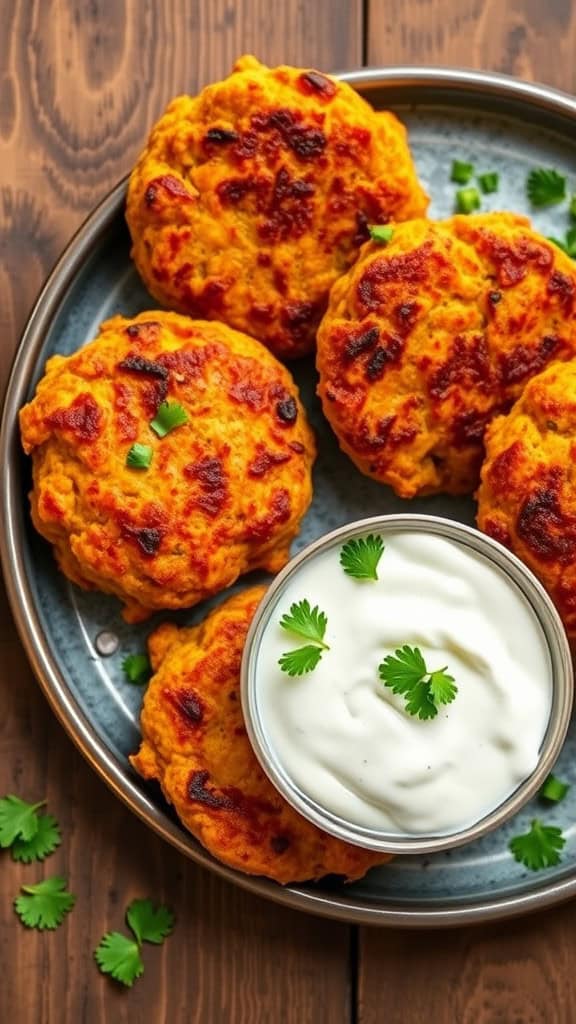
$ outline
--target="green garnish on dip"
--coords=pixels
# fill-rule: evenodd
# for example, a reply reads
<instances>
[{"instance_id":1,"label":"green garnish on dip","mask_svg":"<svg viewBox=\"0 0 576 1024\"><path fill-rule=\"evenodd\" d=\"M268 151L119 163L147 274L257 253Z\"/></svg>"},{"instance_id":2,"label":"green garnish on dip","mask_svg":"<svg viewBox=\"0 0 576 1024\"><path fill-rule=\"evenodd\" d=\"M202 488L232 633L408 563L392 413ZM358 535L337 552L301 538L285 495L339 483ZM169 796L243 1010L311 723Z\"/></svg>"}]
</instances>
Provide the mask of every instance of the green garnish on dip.
<instances>
[{"instance_id":1,"label":"green garnish on dip","mask_svg":"<svg viewBox=\"0 0 576 1024\"><path fill-rule=\"evenodd\" d=\"M394 655L388 655L378 667L379 676L385 685L392 689L393 693L404 695L406 702L406 712L423 720L435 718L438 713L438 705L451 703L458 692L453 677L446 672L446 668L429 671L419 648L405 645L395 650Z\"/></svg>"},{"instance_id":2,"label":"green garnish on dip","mask_svg":"<svg viewBox=\"0 0 576 1024\"><path fill-rule=\"evenodd\" d=\"M456 160L452 162L451 177L451 181L460 184L467 184L471 179L474 173L474 164L469 163Z\"/></svg>"},{"instance_id":3,"label":"green garnish on dip","mask_svg":"<svg viewBox=\"0 0 576 1024\"><path fill-rule=\"evenodd\" d=\"M188 422L188 415L183 407L177 402L164 401L159 406L154 419L150 422L150 426L161 439L174 429Z\"/></svg>"},{"instance_id":4,"label":"green garnish on dip","mask_svg":"<svg viewBox=\"0 0 576 1024\"><path fill-rule=\"evenodd\" d=\"M377 568L385 547L382 536L371 534L364 538L351 539L342 546L340 554L340 563L348 576L361 580L378 581Z\"/></svg>"},{"instance_id":5,"label":"green garnish on dip","mask_svg":"<svg viewBox=\"0 0 576 1024\"><path fill-rule=\"evenodd\" d=\"M144 941L156 944L162 944L165 938L171 933L174 923L174 916L168 908L161 905L155 907L150 899L133 900L126 910L126 920L134 935L135 939L118 932L110 932L105 934L94 952L95 959L101 972L109 975L126 986L131 987L134 981L144 973L144 965L140 950Z\"/></svg>"},{"instance_id":6,"label":"green garnish on dip","mask_svg":"<svg viewBox=\"0 0 576 1024\"><path fill-rule=\"evenodd\" d=\"M23 924L30 928L47 929L54 929L60 925L69 911L74 907L76 897L66 890L67 881L64 877L55 876L31 885L21 885L21 895L16 898L14 902L15 909Z\"/></svg>"},{"instance_id":7,"label":"green garnish on dip","mask_svg":"<svg viewBox=\"0 0 576 1024\"><path fill-rule=\"evenodd\" d=\"M564 239L559 239L555 237L549 237L548 240L557 246L571 258L576 260L576 227L572 227L567 231Z\"/></svg>"},{"instance_id":8,"label":"green garnish on dip","mask_svg":"<svg viewBox=\"0 0 576 1024\"><path fill-rule=\"evenodd\" d=\"M566 196L566 177L560 174L555 169L536 168L529 173L526 184L527 196L534 207L542 207L557 204L563 201Z\"/></svg>"},{"instance_id":9,"label":"green garnish on dip","mask_svg":"<svg viewBox=\"0 0 576 1024\"><path fill-rule=\"evenodd\" d=\"M475 187L470 187L465 189L461 189L456 192L456 206L457 212L464 214L470 214L476 210L480 209L481 203L480 195L478 191Z\"/></svg>"},{"instance_id":10,"label":"green garnish on dip","mask_svg":"<svg viewBox=\"0 0 576 1024\"><path fill-rule=\"evenodd\" d=\"M152 459L153 451L151 446L137 443L135 443L128 452L126 459L126 467L137 469L149 469Z\"/></svg>"},{"instance_id":11,"label":"green garnish on dip","mask_svg":"<svg viewBox=\"0 0 576 1024\"><path fill-rule=\"evenodd\" d=\"M481 191L485 194L489 194L497 192L499 187L499 175L495 172L488 172L477 176Z\"/></svg>"},{"instance_id":12,"label":"green garnish on dip","mask_svg":"<svg viewBox=\"0 0 576 1024\"><path fill-rule=\"evenodd\" d=\"M369 225L368 228L371 240L379 244L388 244L391 240L395 231L392 226L384 225Z\"/></svg>"},{"instance_id":13,"label":"green garnish on dip","mask_svg":"<svg viewBox=\"0 0 576 1024\"><path fill-rule=\"evenodd\" d=\"M313 670L319 662L324 650L330 650L324 640L327 624L327 616L319 610L318 605L312 608L307 598L291 605L289 614L285 614L280 621L280 625L284 630L311 642L304 646L283 654L278 662L282 670L292 676L301 675Z\"/></svg>"},{"instance_id":14,"label":"green garnish on dip","mask_svg":"<svg viewBox=\"0 0 576 1024\"><path fill-rule=\"evenodd\" d=\"M566 842L561 829L554 826L545 826L537 819L533 819L529 832L510 839L509 848L516 861L528 868L535 871L558 864L561 860L560 852L563 848Z\"/></svg>"},{"instance_id":15,"label":"green garnish on dip","mask_svg":"<svg viewBox=\"0 0 576 1024\"><path fill-rule=\"evenodd\" d=\"M570 788L569 784L562 781L552 774L550 774L539 791L539 796L544 799L554 803L557 803L563 800Z\"/></svg>"},{"instance_id":16,"label":"green garnish on dip","mask_svg":"<svg viewBox=\"0 0 576 1024\"><path fill-rule=\"evenodd\" d=\"M127 681L132 684L140 686L145 685L149 680L152 673L152 669L147 655L143 654L131 654L126 656L122 662L122 668Z\"/></svg>"}]
</instances>

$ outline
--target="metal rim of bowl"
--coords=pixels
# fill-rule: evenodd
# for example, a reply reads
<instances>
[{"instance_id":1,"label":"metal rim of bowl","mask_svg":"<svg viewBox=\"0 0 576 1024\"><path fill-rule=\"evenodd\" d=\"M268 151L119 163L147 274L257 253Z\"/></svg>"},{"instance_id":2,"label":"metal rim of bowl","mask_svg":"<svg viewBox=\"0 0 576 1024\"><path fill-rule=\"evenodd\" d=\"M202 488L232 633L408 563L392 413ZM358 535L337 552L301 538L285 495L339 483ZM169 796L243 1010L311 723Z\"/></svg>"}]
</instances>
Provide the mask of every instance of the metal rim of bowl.
<instances>
[{"instance_id":1,"label":"metal rim of bowl","mask_svg":"<svg viewBox=\"0 0 576 1024\"><path fill-rule=\"evenodd\" d=\"M18 634L48 703L83 756L118 797L153 830L182 853L240 888L287 906L350 923L413 928L448 927L514 917L565 901L576 894L576 869L571 877L535 885L529 891L491 900L482 897L452 906L435 901L424 909L394 903L393 895L384 906L297 886L282 887L269 880L243 875L219 863L190 838L144 793L107 748L71 694L56 659L47 644L27 580L23 555L25 536L23 505L19 474L18 410L25 400L38 353L51 324L72 285L78 268L89 258L95 245L104 238L122 212L127 176L100 202L71 240L39 293L16 351L6 391L0 435L1 510L0 521L0 553L8 597ZM524 111L562 122L576 123L576 100L562 92L539 84L525 83L505 75L454 68L394 66L382 69L368 68L338 74L365 96L376 90L410 92L422 90L457 96L460 106L463 99L510 102ZM430 94L422 98L431 106Z\"/></svg>"},{"instance_id":2,"label":"metal rim of bowl","mask_svg":"<svg viewBox=\"0 0 576 1024\"><path fill-rule=\"evenodd\" d=\"M276 788L297 811L320 828L338 838L378 852L400 855L437 853L469 843L497 828L520 810L539 789L552 769L566 737L573 703L573 670L569 644L558 613L545 590L528 568L515 556L489 537L462 523L433 515L401 513L371 517L350 523L329 532L309 544L276 576L259 605L250 626L244 647L241 670L241 696L244 721L253 748L262 768ZM552 699L537 766L508 797L472 825L454 831L447 835L398 836L348 822L323 808L291 779L269 741L258 700L257 657L264 633L287 586L304 566L324 552L333 551L348 540L374 532L383 536L396 531L422 534L453 540L456 545L479 554L486 563L496 568L511 587L521 594L533 613L548 649L552 678Z\"/></svg>"}]
</instances>

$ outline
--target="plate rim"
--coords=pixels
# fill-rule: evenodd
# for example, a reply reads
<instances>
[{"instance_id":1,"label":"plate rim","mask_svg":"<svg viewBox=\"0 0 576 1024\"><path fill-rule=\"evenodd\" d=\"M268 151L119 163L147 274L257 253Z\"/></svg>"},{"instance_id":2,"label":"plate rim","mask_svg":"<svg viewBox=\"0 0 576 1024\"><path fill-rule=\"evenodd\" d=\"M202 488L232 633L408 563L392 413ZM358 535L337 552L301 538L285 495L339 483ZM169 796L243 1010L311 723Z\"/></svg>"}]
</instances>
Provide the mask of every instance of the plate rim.
<instances>
[{"instance_id":1,"label":"plate rim","mask_svg":"<svg viewBox=\"0 0 576 1024\"><path fill-rule=\"evenodd\" d=\"M15 352L6 388L0 434L0 553L8 599L21 643L49 705L84 758L122 802L161 837L190 859L243 889L286 906L349 923L415 928L449 927L509 918L563 902L576 894L576 868L573 877L536 885L531 891L494 900L474 899L457 906L423 906L416 901L413 907L395 905L393 900L376 906L298 886L283 887L268 879L244 875L216 861L175 823L136 784L123 765L111 754L70 692L56 657L46 642L25 571L24 556L24 516L17 470L21 456L18 431L18 411L26 393L39 349L80 268L122 214L128 174L96 206L70 240L37 297ZM538 83L527 83L506 75L469 69L401 65L384 68L365 68L341 72L336 75L365 95L372 90L429 88L455 93L508 100L526 108L567 121L576 122L576 99L561 91Z\"/></svg>"}]
</instances>

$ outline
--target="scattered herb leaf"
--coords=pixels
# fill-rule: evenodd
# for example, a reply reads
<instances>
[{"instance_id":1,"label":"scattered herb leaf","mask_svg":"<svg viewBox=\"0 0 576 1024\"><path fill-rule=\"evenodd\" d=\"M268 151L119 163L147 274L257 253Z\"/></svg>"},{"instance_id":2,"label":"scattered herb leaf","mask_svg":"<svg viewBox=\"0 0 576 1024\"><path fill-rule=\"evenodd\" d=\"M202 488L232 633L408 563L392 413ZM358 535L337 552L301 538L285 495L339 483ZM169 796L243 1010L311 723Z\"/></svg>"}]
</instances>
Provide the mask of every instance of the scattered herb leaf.
<instances>
[{"instance_id":1,"label":"scattered herb leaf","mask_svg":"<svg viewBox=\"0 0 576 1024\"><path fill-rule=\"evenodd\" d=\"M479 191L474 186L469 188L461 189L456 192L456 206L457 212L464 214L469 214L474 211L480 209L481 203Z\"/></svg>"},{"instance_id":2,"label":"scattered herb leaf","mask_svg":"<svg viewBox=\"0 0 576 1024\"><path fill-rule=\"evenodd\" d=\"M12 844L11 851L14 860L25 863L30 863L36 860L40 861L53 852L61 844L61 836L58 824L55 818L50 815L38 815L38 829L31 839L27 840L16 838Z\"/></svg>"},{"instance_id":3,"label":"scattered herb leaf","mask_svg":"<svg viewBox=\"0 0 576 1024\"><path fill-rule=\"evenodd\" d=\"M471 179L474 173L474 164L463 162L456 160L452 162L451 177L451 181L461 184L467 184Z\"/></svg>"},{"instance_id":4,"label":"scattered herb leaf","mask_svg":"<svg viewBox=\"0 0 576 1024\"><path fill-rule=\"evenodd\" d=\"M291 676L298 676L311 671L316 667L322 656L322 648L311 645L307 645L293 651L284 653L279 660L279 664L282 670Z\"/></svg>"},{"instance_id":5,"label":"scattered herb leaf","mask_svg":"<svg viewBox=\"0 0 576 1024\"><path fill-rule=\"evenodd\" d=\"M541 788L539 794L540 797L552 802L557 803L563 800L570 788L569 784L563 782L551 773Z\"/></svg>"},{"instance_id":6,"label":"scattered herb leaf","mask_svg":"<svg viewBox=\"0 0 576 1024\"><path fill-rule=\"evenodd\" d=\"M132 986L133 982L143 974L144 966L140 953L140 949L138 943L132 939L118 932L111 932L104 935L100 943L94 952L95 958L99 968L103 973L111 975L115 979L128 987Z\"/></svg>"},{"instance_id":7,"label":"scattered herb leaf","mask_svg":"<svg viewBox=\"0 0 576 1024\"><path fill-rule=\"evenodd\" d=\"M158 408L155 418L151 421L150 425L159 438L162 438L174 429L188 422L188 416L184 408L177 402L164 401Z\"/></svg>"},{"instance_id":8,"label":"scattered herb leaf","mask_svg":"<svg viewBox=\"0 0 576 1024\"><path fill-rule=\"evenodd\" d=\"M576 194L573 194L570 201L569 208L569 214L572 220L576 220Z\"/></svg>"},{"instance_id":9,"label":"scattered herb leaf","mask_svg":"<svg viewBox=\"0 0 576 1024\"><path fill-rule=\"evenodd\" d=\"M484 194L489 194L497 192L499 187L499 175L495 172L488 172L478 176L478 180L481 190Z\"/></svg>"},{"instance_id":10,"label":"scattered herb leaf","mask_svg":"<svg viewBox=\"0 0 576 1024\"><path fill-rule=\"evenodd\" d=\"M378 580L377 569L379 562L384 551L384 543L381 536L372 534L364 538L351 539L342 546L340 554L340 562L346 574L354 578L362 580Z\"/></svg>"},{"instance_id":11,"label":"scattered herb leaf","mask_svg":"<svg viewBox=\"0 0 576 1024\"><path fill-rule=\"evenodd\" d=\"M547 239L556 245L572 259L576 259L576 225L567 230L564 240L562 240L555 237L550 237Z\"/></svg>"},{"instance_id":12,"label":"scattered herb leaf","mask_svg":"<svg viewBox=\"0 0 576 1024\"><path fill-rule=\"evenodd\" d=\"M429 672L419 648L405 645L395 650L394 655L387 655L378 668L380 678L394 693L403 695L406 700L406 709L408 713L423 719L436 718L439 704L447 704L453 701L457 692L453 677L446 672L446 667Z\"/></svg>"},{"instance_id":13,"label":"scattered herb leaf","mask_svg":"<svg viewBox=\"0 0 576 1024\"><path fill-rule=\"evenodd\" d=\"M139 944L145 941L156 944L161 944L172 931L174 924L174 916L167 907L161 905L155 906L149 898L133 900L126 910L126 919Z\"/></svg>"},{"instance_id":14,"label":"scattered herb leaf","mask_svg":"<svg viewBox=\"0 0 576 1024\"><path fill-rule=\"evenodd\" d=\"M384 225L369 225L368 228L371 240L379 244L388 244L391 240L395 231L392 226Z\"/></svg>"},{"instance_id":15,"label":"scattered herb leaf","mask_svg":"<svg viewBox=\"0 0 576 1024\"><path fill-rule=\"evenodd\" d=\"M152 669L147 655L143 654L131 654L126 656L122 662L122 668L128 682L138 686L143 686L148 682L152 673Z\"/></svg>"},{"instance_id":16,"label":"scattered herb leaf","mask_svg":"<svg viewBox=\"0 0 576 1024\"><path fill-rule=\"evenodd\" d=\"M74 906L76 897L66 890L66 879L59 876L53 876L33 885L26 885L21 887L21 895L16 898L14 902L15 909L23 924L30 928L47 929L53 929L59 926L66 915Z\"/></svg>"},{"instance_id":17,"label":"scattered herb leaf","mask_svg":"<svg viewBox=\"0 0 576 1024\"><path fill-rule=\"evenodd\" d=\"M128 452L126 459L126 465L131 468L140 469L146 469L150 467L152 459L153 451L151 446L137 443L135 443Z\"/></svg>"},{"instance_id":18,"label":"scattered herb leaf","mask_svg":"<svg viewBox=\"0 0 576 1024\"><path fill-rule=\"evenodd\" d=\"M529 173L526 185L526 192L533 206L540 207L557 204L564 200L566 193L566 178L553 169L536 168Z\"/></svg>"},{"instance_id":19,"label":"scattered herb leaf","mask_svg":"<svg viewBox=\"0 0 576 1024\"><path fill-rule=\"evenodd\" d=\"M44 805L46 801L41 801L35 804L27 803L16 796L10 794L0 800L0 847L5 848L11 846L16 838L20 838L26 841L31 840L38 830L39 820L36 812L38 808Z\"/></svg>"},{"instance_id":20,"label":"scattered herb leaf","mask_svg":"<svg viewBox=\"0 0 576 1024\"><path fill-rule=\"evenodd\" d=\"M558 864L561 859L559 851L564 847L566 841L560 828L552 826L545 826L537 819L533 819L529 832L510 839L509 848L515 859L526 867L534 871Z\"/></svg>"}]
</instances>

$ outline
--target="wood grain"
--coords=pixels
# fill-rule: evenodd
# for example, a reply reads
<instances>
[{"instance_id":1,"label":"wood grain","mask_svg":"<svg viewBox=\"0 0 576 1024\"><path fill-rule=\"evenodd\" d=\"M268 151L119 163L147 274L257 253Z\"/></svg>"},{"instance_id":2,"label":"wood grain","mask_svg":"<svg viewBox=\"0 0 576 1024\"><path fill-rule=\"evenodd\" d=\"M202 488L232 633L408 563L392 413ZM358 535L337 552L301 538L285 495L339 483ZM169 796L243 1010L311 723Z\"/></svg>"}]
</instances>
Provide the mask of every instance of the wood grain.
<instances>
[{"instance_id":1,"label":"wood grain","mask_svg":"<svg viewBox=\"0 0 576 1024\"><path fill-rule=\"evenodd\" d=\"M0 1020L23 1024L123 1024L135 1021L189 1021L193 1024L267 1024L271 1021L338 1024L350 1021L349 928L283 910L223 883L175 853L134 818L91 772L53 717L30 673L2 596L0 604L0 793L14 791L29 799L46 796L63 829L64 843L46 865L16 866L5 852L0 875ZM130 167L150 125L171 97L226 74L237 55L250 50L269 63L286 61L329 68L361 63L362 3L355 0L336 16L330 0L308 4L278 0L58 0L0 0L0 388L2 392L15 345L35 296L56 257L86 214ZM145 948L145 974L130 993L100 975L92 960L92 952L105 930L122 930L124 908L134 896L149 896L170 903L178 913L177 934L161 948ZM77 907L55 934L22 930L11 908L20 883L64 872L78 898Z\"/></svg>"},{"instance_id":2,"label":"wood grain","mask_svg":"<svg viewBox=\"0 0 576 1024\"><path fill-rule=\"evenodd\" d=\"M423 64L473 67L494 70L533 80L540 80L572 93L576 88L576 7L571 0L441 0L370 0L368 13L367 60L369 64Z\"/></svg>"}]
</instances>

